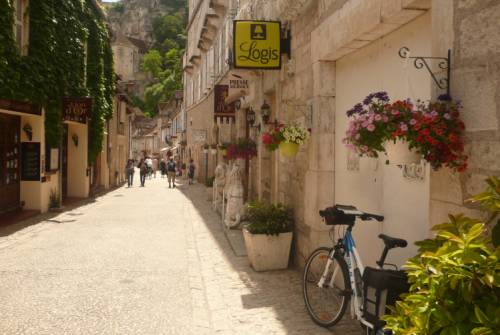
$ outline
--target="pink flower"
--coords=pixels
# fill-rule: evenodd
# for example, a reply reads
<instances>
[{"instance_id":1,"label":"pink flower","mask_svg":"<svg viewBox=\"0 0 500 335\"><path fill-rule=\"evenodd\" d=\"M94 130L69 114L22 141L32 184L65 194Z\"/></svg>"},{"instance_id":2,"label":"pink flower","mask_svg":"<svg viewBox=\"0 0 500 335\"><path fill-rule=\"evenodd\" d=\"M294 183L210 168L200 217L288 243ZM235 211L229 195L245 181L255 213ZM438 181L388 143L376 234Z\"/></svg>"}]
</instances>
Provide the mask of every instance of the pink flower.
<instances>
[{"instance_id":1,"label":"pink flower","mask_svg":"<svg viewBox=\"0 0 500 335\"><path fill-rule=\"evenodd\" d=\"M389 119L388 116L384 115L382 118L383 122L387 123Z\"/></svg>"},{"instance_id":2,"label":"pink flower","mask_svg":"<svg viewBox=\"0 0 500 335\"><path fill-rule=\"evenodd\" d=\"M434 117L438 116L438 112L434 110L429 114L433 117Z\"/></svg>"},{"instance_id":3,"label":"pink flower","mask_svg":"<svg viewBox=\"0 0 500 335\"><path fill-rule=\"evenodd\" d=\"M449 113L445 113L443 117L448 120L452 119L451 118L451 115Z\"/></svg>"},{"instance_id":4,"label":"pink flower","mask_svg":"<svg viewBox=\"0 0 500 335\"><path fill-rule=\"evenodd\" d=\"M380 121L382 118L383 117L379 114L376 114L374 118L376 121Z\"/></svg>"},{"instance_id":5,"label":"pink flower","mask_svg":"<svg viewBox=\"0 0 500 335\"><path fill-rule=\"evenodd\" d=\"M375 129L376 128L375 125L371 124L367 126L367 130L371 132L373 132Z\"/></svg>"},{"instance_id":6,"label":"pink flower","mask_svg":"<svg viewBox=\"0 0 500 335\"><path fill-rule=\"evenodd\" d=\"M398 115L401 113L397 110L392 110L391 114L392 112L392 115Z\"/></svg>"},{"instance_id":7,"label":"pink flower","mask_svg":"<svg viewBox=\"0 0 500 335\"><path fill-rule=\"evenodd\" d=\"M411 119L410 121L410 125L414 125L418 122L414 119Z\"/></svg>"},{"instance_id":8,"label":"pink flower","mask_svg":"<svg viewBox=\"0 0 500 335\"><path fill-rule=\"evenodd\" d=\"M400 127L401 130L405 132L408 131L408 126L406 124L402 124Z\"/></svg>"}]
</instances>

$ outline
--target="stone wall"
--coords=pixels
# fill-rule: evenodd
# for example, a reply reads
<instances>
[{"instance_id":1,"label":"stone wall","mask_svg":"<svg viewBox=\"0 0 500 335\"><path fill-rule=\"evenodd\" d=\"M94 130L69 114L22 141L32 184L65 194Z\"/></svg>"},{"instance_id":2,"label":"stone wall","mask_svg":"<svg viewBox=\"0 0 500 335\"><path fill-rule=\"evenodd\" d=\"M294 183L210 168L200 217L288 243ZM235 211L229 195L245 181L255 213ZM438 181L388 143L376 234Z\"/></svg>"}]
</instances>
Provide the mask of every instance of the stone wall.
<instances>
[{"instance_id":1,"label":"stone wall","mask_svg":"<svg viewBox=\"0 0 500 335\"><path fill-rule=\"evenodd\" d=\"M499 36L500 28L500 2L493 0L462 0L453 2L446 11L451 20L453 29L447 33L452 51L451 94L454 99L462 102L463 106L462 116L466 125L466 149L469 155L469 169L463 174L459 175L446 171L434 172L431 177L431 225L439 223L446 219L447 213L465 212L466 214L477 215L472 206L463 202L469 197L483 190L485 186L484 179L491 175L500 176L500 134L499 130L500 110L500 40ZM436 21L441 21L443 17L435 10ZM440 54L446 50L439 50Z\"/></svg>"}]
</instances>

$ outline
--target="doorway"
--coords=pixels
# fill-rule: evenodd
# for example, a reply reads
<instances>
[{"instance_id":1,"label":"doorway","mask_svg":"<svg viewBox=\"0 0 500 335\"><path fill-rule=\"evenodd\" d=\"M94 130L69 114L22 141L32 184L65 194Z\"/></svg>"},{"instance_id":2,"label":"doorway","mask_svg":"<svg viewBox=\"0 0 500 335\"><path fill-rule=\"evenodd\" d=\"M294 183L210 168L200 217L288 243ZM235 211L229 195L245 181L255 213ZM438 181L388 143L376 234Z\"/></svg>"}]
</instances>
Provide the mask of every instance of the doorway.
<instances>
[{"instance_id":1,"label":"doorway","mask_svg":"<svg viewBox=\"0 0 500 335\"><path fill-rule=\"evenodd\" d=\"M20 208L20 122L20 117L0 113L0 213L16 210Z\"/></svg>"},{"instance_id":2,"label":"doorway","mask_svg":"<svg viewBox=\"0 0 500 335\"><path fill-rule=\"evenodd\" d=\"M63 124L63 134L62 139L63 137L62 150L62 197L63 201L67 198L68 188L68 133L68 126L67 124Z\"/></svg>"}]
</instances>

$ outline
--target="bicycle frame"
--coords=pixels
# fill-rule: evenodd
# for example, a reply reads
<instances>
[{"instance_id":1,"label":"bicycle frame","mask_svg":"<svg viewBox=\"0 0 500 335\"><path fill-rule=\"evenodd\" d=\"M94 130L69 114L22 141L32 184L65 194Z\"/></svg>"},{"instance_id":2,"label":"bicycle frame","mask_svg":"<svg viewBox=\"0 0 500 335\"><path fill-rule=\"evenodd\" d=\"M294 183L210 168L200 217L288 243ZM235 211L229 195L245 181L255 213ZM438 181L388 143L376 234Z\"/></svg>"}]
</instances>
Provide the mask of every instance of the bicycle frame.
<instances>
[{"instance_id":1,"label":"bicycle frame","mask_svg":"<svg viewBox=\"0 0 500 335\"><path fill-rule=\"evenodd\" d=\"M364 267L352 236L351 229L347 229L347 231L339 246L331 250L331 252L323 273L317 285L322 288L328 276L328 271L334 259L335 253L338 253L340 249L344 249L344 258L346 261L348 268L350 284L352 289L351 302L351 317L354 318L354 317L366 326L373 330L374 326L363 318L362 301L362 292L357 292L358 289L356 285L355 273L355 269L358 268L362 277L364 269ZM336 266L333 271L333 274L328 285L333 289L335 279L340 267Z\"/></svg>"}]
</instances>

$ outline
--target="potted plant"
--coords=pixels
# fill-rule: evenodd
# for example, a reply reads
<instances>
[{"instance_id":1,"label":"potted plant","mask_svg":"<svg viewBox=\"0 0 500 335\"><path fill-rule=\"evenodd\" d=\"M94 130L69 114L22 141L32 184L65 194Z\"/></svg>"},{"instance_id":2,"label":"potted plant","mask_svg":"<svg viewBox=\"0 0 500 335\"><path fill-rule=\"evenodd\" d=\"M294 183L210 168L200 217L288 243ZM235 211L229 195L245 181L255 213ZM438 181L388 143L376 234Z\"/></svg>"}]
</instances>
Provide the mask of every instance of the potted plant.
<instances>
[{"instance_id":1,"label":"potted plant","mask_svg":"<svg viewBox=\"0 0 500 335\"><path fill-rule=\"evenodd\" d=\"M208 151L210 147L208 144L204 144L202 147L203 153L206 153L204 154L208 153Z\"/></svg>"},{"instance_id":2,"label":"potted plant","mask_svg":"<svg viewBox=\"0 0 500 335\"><path fill-rule=\"evenodd\" d=\"M260 271L284 269L288 267L289 255L292 241L293 217L291 211L280 204L270 204L262 202L253 202L248 204L246 210L248 223L244 226L243 233L249 261L254 270Z\"/></svg>"},{"instance_id":3,"label":"potted plant","mask_svg":"<svg viewBox=\"0 0 500 335\"><path fill-rule=\"evenodd\" d=\"M212 144L210 147L211 154L215 155L216 153L217 155L217 144Z\"/></svg>"},{"instance_id":4,"label":"potted plant","mask_svg":"<svg viewBox=\"0 0 500 335\"><path fill-rule=\"evenodd\" d=\"M227 154L227 149L228 145L227 143L223 143L218 145L218 148L222 156L225 157Z\"/></svg>"},{"instance_id":5,"label":"potted plant","mask_svg":"<svg viewBox=\"0 0 500 335\"><path fill-rule=\"evenodd\" d=\"M346 113L351 118L343 141L348 147L362 156L379 157L380 153L386 153L391 164L406 164L419 162L422 156L435 169L446 166L461 172L466 168L467 157L464 153L463 138L464 124L459 118L459 105L450 101L440 100L436 102L418 102L414 104L410 100L390 102L386 92L377 92L367 96L362 103L357 104Z\"/></svg>"},{"instance_id":6,"label":"potted plant","mask_svg":"<svg viewBox=\"0 0 500 335\"><path fill-rule=\"evenodd\" d=\"M228 145L227 150L227 157L229 160L242 159L251 159L257 155L257 148L256 144L253 140L245 138L240 138L236 143L232 143Z\"/></svg>"},{"instance_id":7,"label":"potted plant","mask_svg":"<svg viewBox=\"0 0 500 335\"><path fill-rule=\"evenodd\" d=\"M275 150L279 148L281 154L286 157L295 157L299 150L299 146L305 143L309 136L309 131L302 127L294 124L287 125L279 125L269 132L263 133L262 140L267 149L271 151Z\"/></svg>"}]
</instances>

